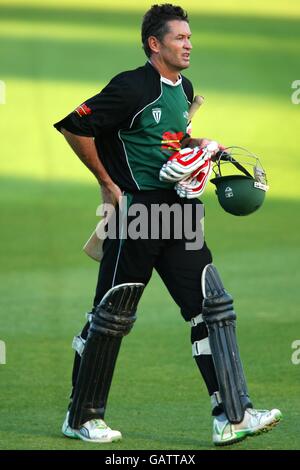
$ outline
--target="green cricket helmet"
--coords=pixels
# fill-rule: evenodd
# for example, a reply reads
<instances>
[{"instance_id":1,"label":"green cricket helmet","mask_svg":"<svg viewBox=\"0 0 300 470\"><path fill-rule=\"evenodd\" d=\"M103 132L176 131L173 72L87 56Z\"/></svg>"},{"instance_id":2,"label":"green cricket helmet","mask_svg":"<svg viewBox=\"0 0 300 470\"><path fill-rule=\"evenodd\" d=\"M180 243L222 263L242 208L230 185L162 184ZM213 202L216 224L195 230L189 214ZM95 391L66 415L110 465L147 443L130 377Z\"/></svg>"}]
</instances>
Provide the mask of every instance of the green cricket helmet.
<instances>
[{"instance_id":1,"label":"green cricket helmet","mask_svg":"<svg viewBox=\"0 0 300 470\"><path fill-rule=\"evenodd\" d=\"M211 181L216 187L216 193L220 204L225 211L233 215L242 216L250 214L257 210L264 202L266 192L269 188L267 184L266 174L260 162L258 157L242 147L229 147L217 153L213 169L215 176ZM245 166L252 167L248 172ZM235 168L235 174L233 174L232 164ZM225 176L224 172L228 173L229 170L230 174Z\"/></svg>"}]
</instances>

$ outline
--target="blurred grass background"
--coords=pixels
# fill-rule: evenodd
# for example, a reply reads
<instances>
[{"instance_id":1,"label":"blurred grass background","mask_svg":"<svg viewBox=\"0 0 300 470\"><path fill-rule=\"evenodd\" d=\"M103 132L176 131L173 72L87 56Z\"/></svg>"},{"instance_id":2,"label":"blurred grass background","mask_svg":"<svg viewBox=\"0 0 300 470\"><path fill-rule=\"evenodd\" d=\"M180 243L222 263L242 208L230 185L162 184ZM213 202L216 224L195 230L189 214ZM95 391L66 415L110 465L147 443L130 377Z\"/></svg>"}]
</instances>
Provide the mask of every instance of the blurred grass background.
<instances>
[{"instance_id":1,"label":"blurred grass background","mask_svg":"<svg viewBox=\"0 0 300 470\"><path fill-rule=\"evenodd\" d=\"M142 15L153 1L77 1L0 1L0 79L6 83L6 104L0 104L1 183L0 339L7 343L7 365L0 365L1 414L0 449L84 449L87 444L64 440L59 433L68 400L72 356L70 345L73 335L79 331L93 296L98 265L82 254L81 247L97 223L95 211L99 201L99 191L94 180L52 126L85 99L95 94L119 71L137 67L146 61L140 42L140 26ZM291 103L291 83L299 78L300 6L298 1L264 1L213 0L206 2L181 0L180 4L190 12L193 46L191 66L184 74L193 81L196 92L205 96L205 103L193 121L194 134L214 138L228 145L242 145L260 156L267 172L271 189L261 210L247 218L235 218L221 211L211 187L206 193L206 237L229 291L233 293L239 318L238 333L251 393L256 407L280 407L286 418L272 434L246 441L232 449L300 449L297 427L299 412L299 367L291 363L291 342L300 338L298 298L299 274L299 139L300 107ZM191 358L189 330L155 274L140 303L139 318L133 331L123 344L113 384L106 421L123 431L124 439L115 449L211 449L211 417L206 392Z\"/></svg>"}]
</instances>

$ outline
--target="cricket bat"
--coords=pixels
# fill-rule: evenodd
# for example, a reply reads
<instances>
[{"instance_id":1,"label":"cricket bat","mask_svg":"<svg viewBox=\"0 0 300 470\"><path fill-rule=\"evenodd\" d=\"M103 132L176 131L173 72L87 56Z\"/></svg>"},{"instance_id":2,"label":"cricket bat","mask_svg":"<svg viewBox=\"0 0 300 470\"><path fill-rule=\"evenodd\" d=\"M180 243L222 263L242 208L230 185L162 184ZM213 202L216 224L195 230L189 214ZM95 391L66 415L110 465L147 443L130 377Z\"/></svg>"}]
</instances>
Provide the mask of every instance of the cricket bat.
<instances>
[{"instance_id":1,"label":"cricket bat","mask_svg":"<svg viewBox=\"0 0 300 470\"><path fill-rule=\"evenodd\" d=\"M94 231L83 247L83 251L89 256L96 261L100 262L102 258L103 254L103 243L105 238L104 233L104 229L105 221L103 218L99 223ZM195 114L203 103L205 97L198 95L196 95L190 107L188 117L189 123L193 118ZM99 238L98 234L101 234Z\"/></svg>"}]
</instances>

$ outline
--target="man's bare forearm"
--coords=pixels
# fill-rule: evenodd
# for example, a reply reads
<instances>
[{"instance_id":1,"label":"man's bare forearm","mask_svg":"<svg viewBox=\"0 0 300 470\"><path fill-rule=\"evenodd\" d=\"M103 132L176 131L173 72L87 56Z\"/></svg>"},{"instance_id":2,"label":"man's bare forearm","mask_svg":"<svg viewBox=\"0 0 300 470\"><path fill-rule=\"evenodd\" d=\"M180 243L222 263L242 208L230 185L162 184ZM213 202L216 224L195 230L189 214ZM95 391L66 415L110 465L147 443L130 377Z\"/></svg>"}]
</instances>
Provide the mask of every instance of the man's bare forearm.
<instances>
[{"instance_id":1,"label":"man's bare forearm","mask_svg":"<svg viewBox=\"0 0 300 470\"><path fill-rule=\"evenodd\" d=\"M67 141L75 153L84 164L94 175L100 184L109 185L112 181L100 160L95 143L93 137L78 136L70 132L65 129L62 129L62 132Z\"/></svg>"}]
</instances>

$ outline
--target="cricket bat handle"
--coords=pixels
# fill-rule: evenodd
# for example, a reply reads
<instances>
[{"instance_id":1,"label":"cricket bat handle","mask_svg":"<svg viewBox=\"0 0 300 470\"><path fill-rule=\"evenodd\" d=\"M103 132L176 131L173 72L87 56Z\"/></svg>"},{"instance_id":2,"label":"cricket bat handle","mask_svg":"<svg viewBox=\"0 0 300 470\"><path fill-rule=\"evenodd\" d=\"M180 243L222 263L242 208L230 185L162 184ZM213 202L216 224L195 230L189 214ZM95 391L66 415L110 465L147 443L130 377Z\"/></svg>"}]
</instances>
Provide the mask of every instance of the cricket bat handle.
<instances>
[{"instance_id":1,"label":"cricket bat handle","mask_svg":"<svg viewBox=\"0 0 300 470\"><path fill-rule=\"evenodd\" d=\"M204 97L199 95L196 95L190 107L188 115L189 115L189 120L190 122L193 118L195 114L203 103L204 101Z\"/></svg>"}]
</instances>

